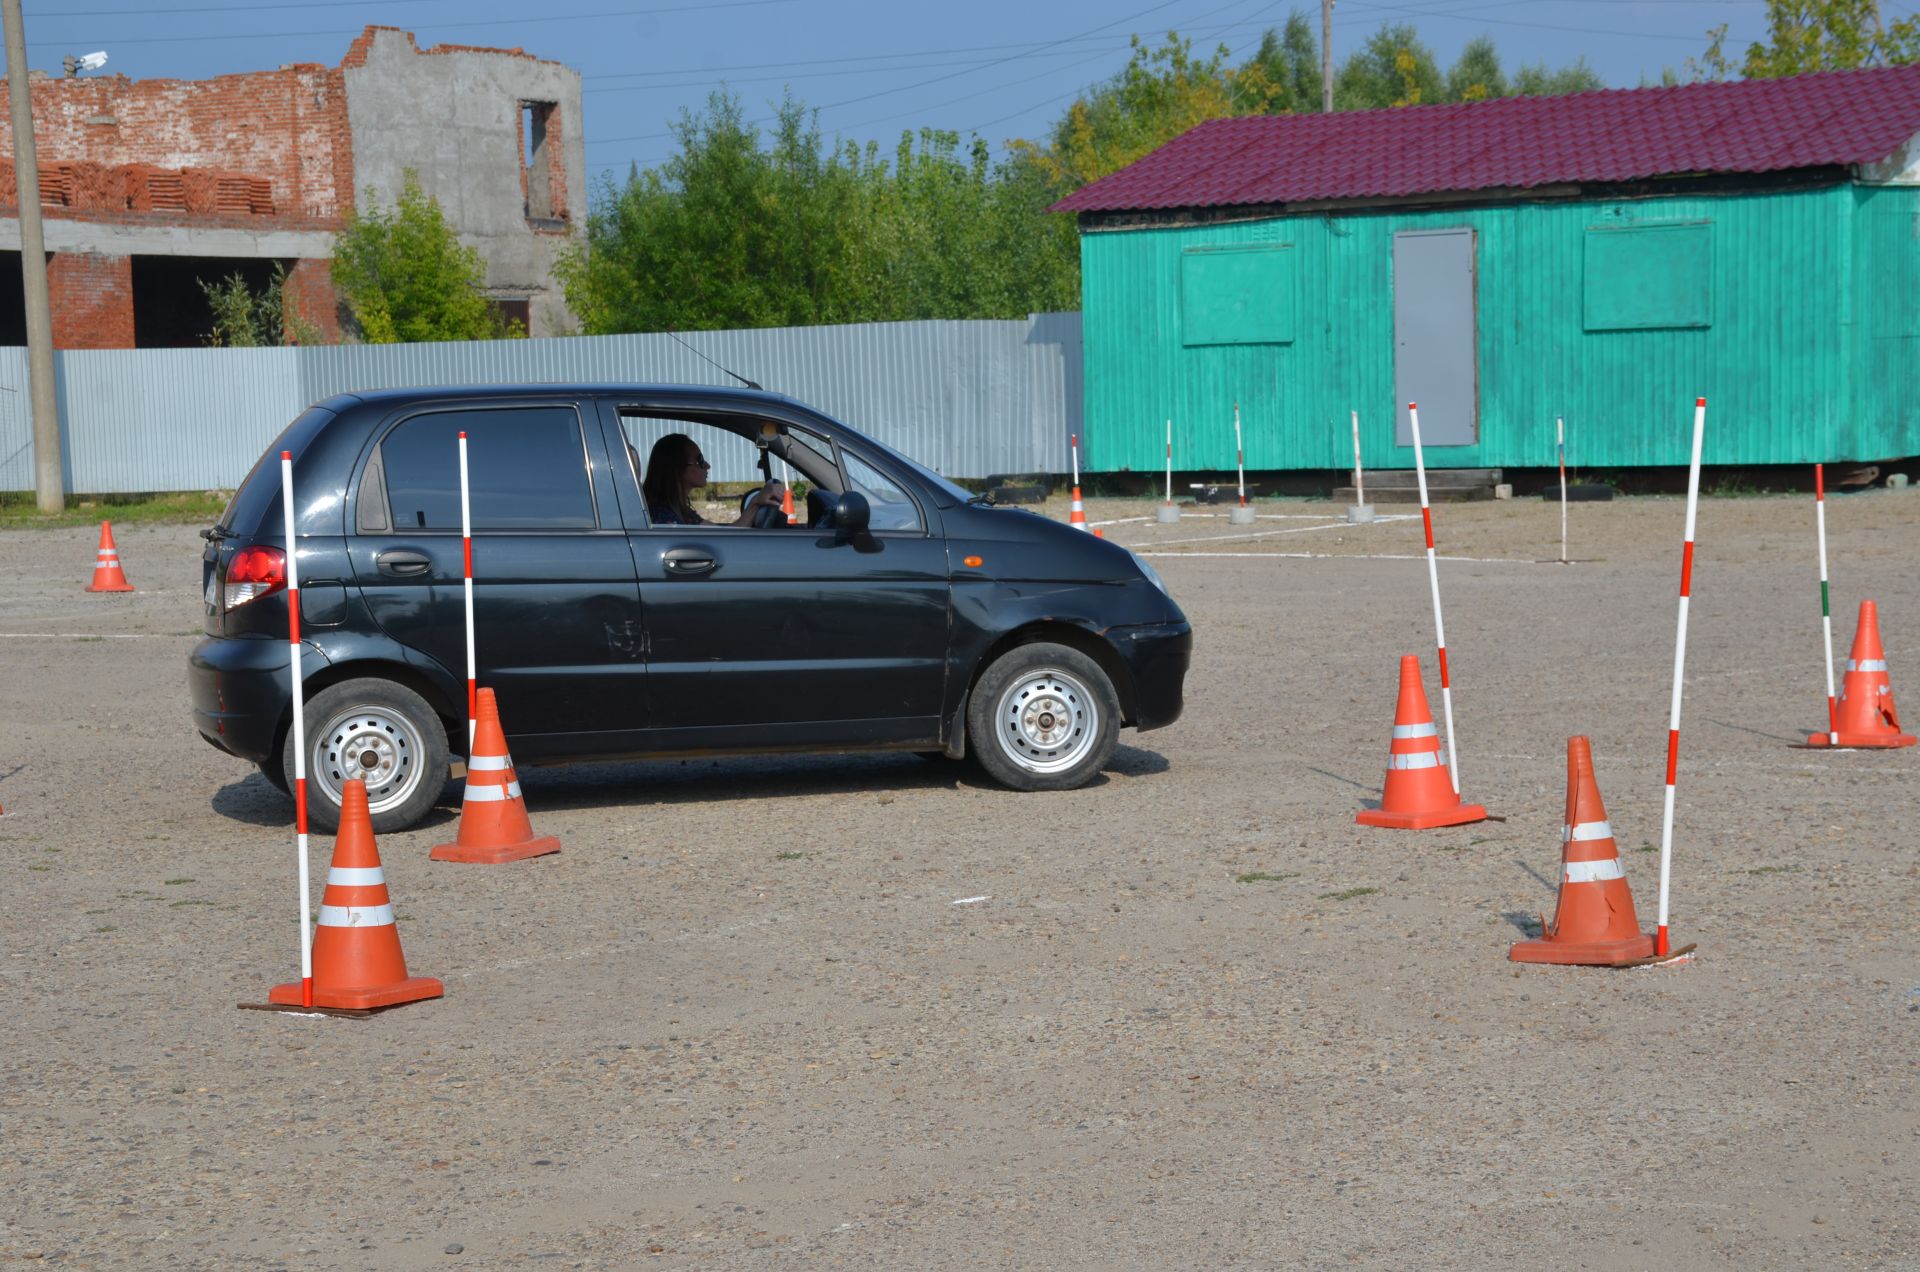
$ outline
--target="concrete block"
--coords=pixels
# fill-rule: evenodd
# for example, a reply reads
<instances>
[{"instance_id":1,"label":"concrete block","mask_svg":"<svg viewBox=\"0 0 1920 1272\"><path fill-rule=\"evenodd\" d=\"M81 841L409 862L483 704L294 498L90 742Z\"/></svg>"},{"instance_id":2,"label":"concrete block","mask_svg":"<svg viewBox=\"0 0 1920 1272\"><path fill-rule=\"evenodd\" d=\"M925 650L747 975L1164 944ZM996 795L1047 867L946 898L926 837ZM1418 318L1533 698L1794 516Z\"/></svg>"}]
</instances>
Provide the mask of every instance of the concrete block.
<instances>
[{"instance_id":1,"label":"concrete block","mask_svg":"<svg viewBox=\"0 0 1920 1272\"><path fill-rule=\"evenodd\" d=\"M1500 483L1494 486L1494 499L1499 500L1510 500L1513 496L1512 484Z\"/></svg>"},{"instance_id":2,"label":"concrete block","mask_svg":"<svg viewBox=\"0 0 1920 1272\"><path fill-rule=\"evenodd\" d=\"M1346 511L1346 521L1350 524L1367 524L1375 521L1375 512L1372 505L1352 505Z\"/></svg>"}]
</instances>

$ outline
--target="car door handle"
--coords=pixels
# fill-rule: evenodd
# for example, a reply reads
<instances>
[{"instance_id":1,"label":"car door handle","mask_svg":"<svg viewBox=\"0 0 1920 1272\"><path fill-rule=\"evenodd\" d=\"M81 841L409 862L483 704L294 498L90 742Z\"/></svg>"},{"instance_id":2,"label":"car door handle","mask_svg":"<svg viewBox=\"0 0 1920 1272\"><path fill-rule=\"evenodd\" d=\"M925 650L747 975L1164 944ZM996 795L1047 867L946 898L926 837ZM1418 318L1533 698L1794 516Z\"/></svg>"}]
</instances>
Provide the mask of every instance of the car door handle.
<instances>
[{"instance_id":1,"label":"car door handle","mask_svg":"<svg viewBox=\"0 0 1920 1272\"><path fill-rule=\"evenodd\" d=\"M424 553L407 549L390 549L375 556L376 567L384 574L397 577L410 577L426 573L432 567L432 559Z\"/></svg>"},{"instance_id":2,"label":"car door handle","mask_svg":"<svg viewBox=\"0 0 1920 1272\"><path fill-rule=\"evenodd\" d=\"M667 551L662 554L662 564L669 574L687 576L708 574L716 569L718 563L712 555L703 549L691 548L681 548Z\"/></svg>"}]
</instances>

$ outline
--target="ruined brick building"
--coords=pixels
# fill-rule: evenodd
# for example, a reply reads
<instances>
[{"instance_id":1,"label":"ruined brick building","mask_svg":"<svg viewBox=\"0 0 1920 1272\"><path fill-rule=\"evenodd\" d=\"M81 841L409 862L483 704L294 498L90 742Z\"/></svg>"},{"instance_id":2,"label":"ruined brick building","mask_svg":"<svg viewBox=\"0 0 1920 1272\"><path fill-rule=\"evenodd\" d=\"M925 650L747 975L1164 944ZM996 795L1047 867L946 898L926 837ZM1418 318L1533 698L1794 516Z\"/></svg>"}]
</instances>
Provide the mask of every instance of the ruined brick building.
<instances>
[{"instance_id":1,"label":"ruined brick building","mask_svg":"<svg viewBox=\"0 0 1920 1272\"><path fill-rule=\"evenodd\" d=\"M422 50L405 30L368 26L336 68L311 63L195 81L33 77L32 93L55 342L59 348L183 347L203 344L212 316L197 280L216 282L239 272L259 288L282 263L303 316L337 340L341 317L328 272L334 234L354 206L392 206L411 168L460 236L486 263L488 292L535 336L563 333L571 323L551 267L581 226L586 206L580 79L576 71L521 51L444 45ZM12 129L0 113L0 345L26 343Z\"/></svg>"}]
</instances>

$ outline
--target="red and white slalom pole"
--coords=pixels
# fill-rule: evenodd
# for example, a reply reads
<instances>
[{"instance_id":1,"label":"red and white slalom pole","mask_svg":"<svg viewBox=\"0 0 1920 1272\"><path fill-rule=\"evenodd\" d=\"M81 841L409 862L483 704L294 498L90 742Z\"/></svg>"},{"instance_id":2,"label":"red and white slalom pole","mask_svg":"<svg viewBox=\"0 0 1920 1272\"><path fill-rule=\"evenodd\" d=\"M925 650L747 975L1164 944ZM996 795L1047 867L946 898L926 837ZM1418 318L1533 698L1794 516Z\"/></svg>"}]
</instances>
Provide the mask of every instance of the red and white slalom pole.
<instances>
[{"instance_id":1,"label":"red and white slalom pole","mask_svg":"<svg viewBox=\"0 0 1920 1272\"><path fill-rule=\"evenodd\" d=\"M463 554L464 613L468 711L468 755L471 759L473 739L477 725L477 682L469 479L467 433L462 431L458 435Z\"/></svg>"},{"instance_id":2,"label":"red and white slalom pole","mask_svg":"<svg viewBox=\"0 0 1920 1272\"><path fill-rule=\"evenodd\" d=\"M1706 408L1706 398L1696 398L1681 573L1676 644L1671 701L1663 821L1655 956L1669 954L1669 890L1672 835L1674 821L1680 720L1699 483Z\"/></svg>"},{"instance_id":3,"label":"red and white slalom pole","mask_svg":"<svg viewBox=\"0 0 1920 1272\"><path fill-rule=\"evenodd\" d=\"M1352 410L1351 415L1352 442L1354 458L1355 505L1365 507L1361 444L1357 410Z\"/></svg>"},{"instance_id":4,"label":"red and white slalom pole","mask_svg":"<svg viewBox=\"0 0 1920 1272\"><path fill-rule=\"evenodd\" d=\"M1564 564L1568 562L1567 551L1567 490L1564 439L1564 426L1563 417L1556 416L1556 445L1559 476L1560 500L1561 540L1560 563Z\"/></svg>"},{"instance_id":5,"label":"red and white slalom pole","mask_svg":"<svg viewBox=\"0 0 1920 1272\"><path fill-rule=\"evenodd\" d=\"M1824 512L1824 487L1823 464L1815 463L1816 496L1816 519L1820 580L1820 593L1825 659L1827 701L1830 727L1829 744L1835 747L1840 745L1837 732L1837 712L1835 690L1826 536Z\"/></svg>"},{"instance_id":6,"label":"red and white slalom pole","mask_svg":"<svg viewBox=\"0 0 1920 1272\"><path fill-rule=\"evenodd\" d=\"M1247 507L1244 473L1244 451L1242 437L1240 411L1236 400L1234 404L1234 421L1236 444L1236 458L1238 478L1238 507L1244 511Z\"/></svg>"},{"instance_id":7,"label":"red and white slalom pole","mask_svg":"<svg viewBox=\"0 0 1920 1272\"><path fill-rule=\"evenodd\" d=\"M303 681L299 621L299 592L291 461L290 451L282 450L281 463L290 658L291 722L290 743L294 748L294 792L296 807L296 838L299 897L300 963L302 1006L313 1007L312 936L310 916L309 842L306 779L307 750L304 727Z\"/></svg>"},{"instance_id":8,"label":"red and white slalom pole","mask_svg":"<svg viewBox=\"0 0 1920 1272\"><path fill-rule=\"evenodd\" d=\"M1073 479L1071 493L1070 524L1084 530L1090 531L1085 514L1080 482L1077 433L1070 436L1070 444Z\"/></svg>"},{"instance_id":9,"label":"red and white slalom pole","mask_svg":"<svg viewBox=\"0 0 1920 1272\"><path fill-rule=\"evenodd\" d=\"M1166 507L1173 507L1172 486L1171 437L1171 421L1169 417L1166 422Z\"/></svg>"},{"instance_id":10,"label":"red and white slalom pole","mask_svg":"<svg viewBox=\"0 0 1920 1272\"><path fill-rule=\"evenodd\" d=\"M1426 552L1436 629L1437 655L1447 737L1447 756L1451 781L1456 795L1460 789L1457 752L1451 700L1450 678L1438 581L1435 545L1416 403L1409 402L1409 411L1419 493L1425 534Z\"/></svg>"}]
</instances>

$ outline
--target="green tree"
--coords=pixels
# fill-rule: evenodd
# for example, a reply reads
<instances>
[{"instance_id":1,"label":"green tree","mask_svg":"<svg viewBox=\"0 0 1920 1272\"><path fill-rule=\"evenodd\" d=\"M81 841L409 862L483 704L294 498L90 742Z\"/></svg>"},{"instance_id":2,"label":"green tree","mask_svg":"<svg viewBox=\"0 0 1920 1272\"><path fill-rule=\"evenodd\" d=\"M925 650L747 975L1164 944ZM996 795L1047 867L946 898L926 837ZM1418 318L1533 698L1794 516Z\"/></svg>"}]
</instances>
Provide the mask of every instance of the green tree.
<instances>
[{"instance_id":1,"label":"green tree","mask_svg":"<svg viewBox=\"0 0 1920 1272\"><path fill-rule=\"evenodd\" d=\"M1920 21L1911 16L1883 26L1876 0L1767 0L1767 38L1748 47L1741 69L1746 78L1768 78L1812 72L1908 63L1920 60ZM1717 31L1708 55L1711 59L1724 37L1724 26Z\"/></svg>"},{"instance_id":2,"label":"green tree","mask_svg":"<svg viewBox=\"0 0 1920 1272\"><path fill-rule=\"evenodd\" d=\"M1504 97L1508 92L1506 79L1495 44L1489 37L1479 36L1468 42L1457 60L1447 73L1445 92L1447 100L1457 102L1473 101Z\"/></svg>"},{"instance_id":3,"label":"green tree","mask_svg":"<svg viewBox=\"0 0 1920 1272\"><path fill-rule=\"evenodd\" d=\"M319 328L300 314L291 294L286 290L287 268L278 262L267 285L256 293L239 270L217 283L197 280L212 312L213 324L205 338L212 347L250 347L318 344L323 340Z\"/></svg>"},{"instance_id":4,"label":"green tree","mask_svg":"<svg viewBox=\"0 0 1920 1272\"><path fill-rule=\"evenodd\" d=\"M1334 104L1338 110L1373 109L1444 101L1444 80L1431 50L1419 38L1416 30L1411 24L1385 24L1341 64L1335 78Z\"/></svg>"},{"instance_id":5,"label":"green tree","mask_svg":"<svg viewBox=\"0 0 1920 1272\"><path fill-rule=\"evenodd\" d=\"M484 292L485 269L476 250L460 244L436 200L422 192L416 173L408 169L398 201L391 209L373 205L365 212L351 213L336 241L332 272L335 287L345 301L362 338L367 343L425 342L488 339L525 334L518 324L505 322Z\"/></svg>"},{"instance_id":6,"label":"green tree","mask_svg":"<svg viewBox=\"0 0 1920 1272\"><path fill-rule=\"evenodd\" d=\"M1062 195L1128 165L1199 124L1212 119L1265 111L1279 89L1267 80L1265 69L1257 60L1240 69L1227 64L1224 44L1203 60L1194 58L1190 41L1170 32L1162 45L1152 48L1135 35L1129 62L1117 76L1073 103L1043 144L1020 139L1009 144L1017 157L1036 164Z\"/></svg>"},{"instance_id":7,"label":"green tree","mask_svg":"<svg viewBox=\"0 0 1920 1272\"><path fill-rule=\"evenodd\" d=\"M1516 71L1510 90L1513 94L1523 96L1555 96L1597 90L1605 87L1604 82L1586 62L1584 57L1565 67L1551 70L1544 62L1523 65Z\"/></svg>"},{"instance_id":8,"label":"green tree","mask_svg":"<svg viewBox=\"0 0 1920 1272\"><path fill-rule=\"evenodd\" d=\"M1256 72L1262 83L1273 87L1265 110L1271 114L1319 112L1321 105L1321 72L1319 42L1313 26L1305 14L1297 9L1291 12L1281 31L1268 28L1255 52L1241 69L1242 76L1251 83Z\"/></svg>"}]
</instances>

